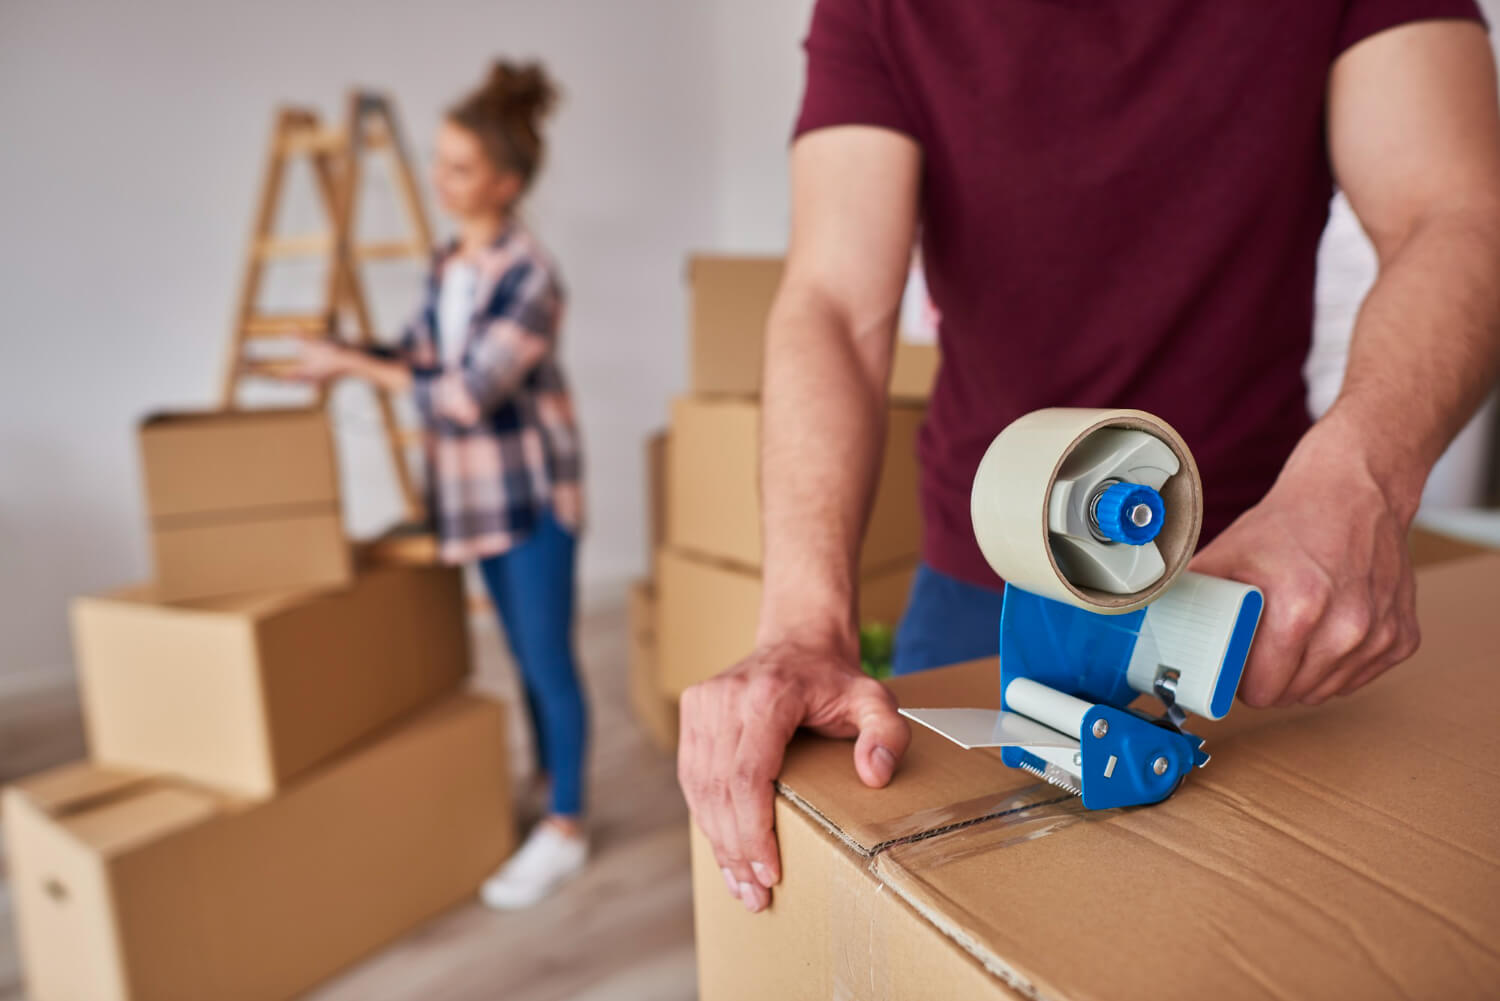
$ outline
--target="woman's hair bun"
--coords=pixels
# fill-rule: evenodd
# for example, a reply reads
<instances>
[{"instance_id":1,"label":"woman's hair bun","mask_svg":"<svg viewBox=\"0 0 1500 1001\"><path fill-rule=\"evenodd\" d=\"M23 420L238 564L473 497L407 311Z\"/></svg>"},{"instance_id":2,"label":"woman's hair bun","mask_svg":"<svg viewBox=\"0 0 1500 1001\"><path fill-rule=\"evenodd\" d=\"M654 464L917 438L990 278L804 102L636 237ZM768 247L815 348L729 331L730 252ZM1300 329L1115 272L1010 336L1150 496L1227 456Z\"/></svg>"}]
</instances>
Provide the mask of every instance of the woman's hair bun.
<instances>
[{"instance_id":1,"label":"woman's hair bun","mask_svg":"<svg viewBox=\"0 0 1500 1001\"><path fill-rule=\"evenodd\" d=\"M507 112L522 113L534 122L548 115L556 103L557 90L544 68L537 62L520 63L500 60L493 64L482 90L484 97Z\"/></svg>"},{"instance_id":2,"label":"woman's hair bun","mask_svg":"<svg viewBox=\"0 0 1500 1001\"><path fill-rule=\"evenodd\" d=\"M484 83L448 111L449 120L473 132L480 140L491 162L498 167L516 171L528 185L540 168L546 151L540 123L557 102L557 89L545 69L537 62L519 63L501 60L493 64Z\"/></svg>"}]
</instances>

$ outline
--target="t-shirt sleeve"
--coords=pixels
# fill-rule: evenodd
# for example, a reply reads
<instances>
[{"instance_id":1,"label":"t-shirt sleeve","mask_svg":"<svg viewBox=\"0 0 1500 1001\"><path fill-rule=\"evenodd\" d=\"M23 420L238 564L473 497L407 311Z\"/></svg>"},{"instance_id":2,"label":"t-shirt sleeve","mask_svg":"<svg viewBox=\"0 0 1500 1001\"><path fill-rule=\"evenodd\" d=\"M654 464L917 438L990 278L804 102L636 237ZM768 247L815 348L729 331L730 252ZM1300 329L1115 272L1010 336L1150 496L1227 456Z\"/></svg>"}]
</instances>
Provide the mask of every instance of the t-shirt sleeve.
<instances>
[{"instance_id":1,"label":"t-shirt sleeve","mask_svg":"<svg viewBox=\"0 0 1500 1001\"><path fill-rule=\"evenodd\" d=\"M806 54L806 83L801 110L794 129L794 138L816 129L839 125L868 125L892 129L918 138L917 123L898 91L877 36L878 28L871 0L817 0L804 46Z\"/></svg>"},{"instance_id":2,"label":"t-shirt sleeve","mask_svg":"<svg viewBox=\"0 0 1500 1001\"><path fill-rule=\"evenodd\" d=\"M1346 0L1334 51L1338 55L1362 40L1390 28L1417 21L1441 19L1458 19L1475 21L1487 27L1484 17L1474 0Z\"/></svg>"}]
</instances>

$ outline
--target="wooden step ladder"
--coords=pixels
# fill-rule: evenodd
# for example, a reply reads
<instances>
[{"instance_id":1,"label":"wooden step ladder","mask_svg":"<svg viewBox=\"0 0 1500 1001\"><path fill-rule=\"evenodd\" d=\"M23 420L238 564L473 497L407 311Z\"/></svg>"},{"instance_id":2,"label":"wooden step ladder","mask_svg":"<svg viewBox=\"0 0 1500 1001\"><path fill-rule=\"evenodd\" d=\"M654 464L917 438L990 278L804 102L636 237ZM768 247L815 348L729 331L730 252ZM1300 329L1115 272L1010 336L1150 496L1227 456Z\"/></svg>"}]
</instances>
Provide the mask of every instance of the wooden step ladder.
<instances>
[{"instance_id":1,"label":"wooden step ladder","mask_svg":"<svg viewBox=\"0 0 1500 1001\"><path fill-rule=\"evenodd\" d=\"M373 346L377 340L359 269L366 260L414 257L425 260L431 252L432 238L409 157L390 100L381 94L357 91L348 98L346 122L342 130L324 126L315 110L283 106L275 117L221 390L221 406L237 409L242 385L251 379L286 379L297 363L291 360L255 358L249 352L256 342L294 338L333 338L358 346ZM388 153L410 231L409 239L359 243L355 219L366 153ZM265 313L258 306L267 265L280 259L322 257L327 263L322 302L309 312ZM289 235L274 233L286 170L298 157L307 157L329 225L326 231ZM425 521L424 506L407 461L407 447L421 437L400 427L390 394L375 390L380 417L408 523ZM317 404L327 405L328 387L317 389ZM340 319L345 313L351 322L346 329Z\"/></svg>"}]
</instances>

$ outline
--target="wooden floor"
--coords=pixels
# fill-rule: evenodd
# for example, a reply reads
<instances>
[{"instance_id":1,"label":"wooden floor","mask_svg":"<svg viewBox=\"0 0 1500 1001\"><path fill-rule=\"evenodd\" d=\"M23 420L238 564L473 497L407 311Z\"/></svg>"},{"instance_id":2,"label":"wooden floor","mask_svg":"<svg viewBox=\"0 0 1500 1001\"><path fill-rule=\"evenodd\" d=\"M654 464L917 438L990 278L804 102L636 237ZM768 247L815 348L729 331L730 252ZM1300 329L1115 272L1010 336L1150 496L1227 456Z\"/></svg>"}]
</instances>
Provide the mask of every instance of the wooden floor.
<instances>
[{"instance_id":1,"label":"wooden floor","mask_svg":"<svg viewBox=\"0 0 1500 1001\"><path fill-rule=\"evenodd\" d=\"M308 995L309 1001L552 1001L556 999L671 1001L695 997L686 817L670 757L650 747L630 720L626 697L626 622L621 605L584 615L578 647L592 698L591 830L596 854L590 869L554 898L529 911L502 916L470 903L437 918ZM83 744L76 695L70 687L0 700L0 782L80 756ZM531 763L528 732L516 708L514 675L497 630L486 615L476 616L477 661L476 687L508 697L513 717L513 758L519 788L526 789ZM0 861L0 1001L24 1000L11 914ZM527 816L536 814L534 804L521 806Z\"/></svg>"}]
</instances>

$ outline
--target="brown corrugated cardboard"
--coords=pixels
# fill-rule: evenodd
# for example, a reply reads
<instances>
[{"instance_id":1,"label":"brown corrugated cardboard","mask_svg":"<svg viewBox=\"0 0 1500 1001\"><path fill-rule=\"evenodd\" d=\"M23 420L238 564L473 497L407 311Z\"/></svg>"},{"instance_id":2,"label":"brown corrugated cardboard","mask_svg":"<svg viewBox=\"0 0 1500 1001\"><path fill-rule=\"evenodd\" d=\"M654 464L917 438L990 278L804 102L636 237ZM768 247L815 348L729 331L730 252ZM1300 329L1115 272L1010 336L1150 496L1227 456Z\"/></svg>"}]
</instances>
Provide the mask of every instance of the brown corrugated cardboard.
<instances>
[{"instance_id":1,"label":"brown corrugated cardboard","mask_svg":"<svg viewBox=\"0 0 1500 1001\"><path fill-rule=\"evenodd\" d=\"M4 824L28 996L35 1001L265 1001L291 997L430 916L468 897L513 846L502 706L477 696L456 696L308 775L280 797L251 805L170 780L76 764L16 784L4 793Z\"/></svg>"},{"instance_id":2,"label":"brown corrugated cardboard","mask_svg":"<svg viewBox=\"0 0 1500 1001\"><path fill-rule=\"evenodd\" d=\"M667 466L667 538L672 548L753 568L761 566L761 520L759 506L759 404L746 400L682 397L673 402L672 441ZM921 544L916 439L925 411L914 407L892 407L890 413L881 472L861 554L861 566L866 570L916 558Z\"/></svg>"},{"instance_id":3,"label":"brown corrugated cardboard","mask_svg":"<svg viewBox=\"0 0 1500 1001\"><path fill-rule=\"evenodd\" d=\"M695 900L695 937L701 1001L777 999L781 1001L1019 1001L1023 996L1008 990L971 957L870 873L867 859L851 851L833 834L778 796L775 817L782 848L784 877L771 912L751 916L725 892L724 881L701 833L694 828L692 859Z\"/></svg>"},{"instance_id":4,"label":"brown corrugated cardboard","mask_svg":"<svg viewBox=\"0 0 1500 1001\"><path fill-rule=\"evenodd\" d=\"M685 689L725 669L752 650L759 613L762 585L758 574L667 548L658 553L657 608L658 673L663 690L674 697ZM910 560L900 565L866 572L860 579L860 621L896 625L904 608L916 562Z\"/></svg>"},{"instance_id":5,"label":"brown corrugated cardboard","mask_svg":"<svg viewBox=\"0 0 1500 1001\"><path fill-rule=\"evenodd\" d=\"M92 756L103 763L173 774L247 796L268 795L292 778L397 717L459 686L469 669L470 653L460 572L448 567L390 567L361 572L350 589L236 596L190 602L163 603L150 586L75 600L72 615L81 693Z\"/></svg>"},{"instance_id":6,"label":"brown corrugated cardboard","mask_svg":"<svg viewBox=\"0 0 1500 1001\"><path fill-rule=\"evenodd\" d=\"M1004 998L1067 999L1492 997L1500 965L1500 786L1482 771L1495 752L1500 689L1493 680L1500 637L1493 599L1500 587L1500 556L1448 562L1418 574L1424 646L1414 659L1355 695L1315 707L1258 711L1239 706L1218 724L1194 720L1214 758L1163 805L1089 813L1078 800L999 763L997 751L964 751L918 726L909 755L887 790L866 790L853 774L849 743L800 736L788 751L776 811L786 879L767 914L750 915L728 898L701 836L694 834L694 875L702 1001L748 998ZM998 664L992 659L892 681L903 704L996 705Z\"/></svg>"},{"instance_id":7,"label":"brown corrugated cardboard","mask_svg":"<svg viewBox=\"0 0 1500 1001\"><path fill-rule=\"evenodd\" d=\"M664 692L658 672L658 656L656 632L656 598L654 585L650 580L642 579L633 582L630 588L628 614L629 641L628 682L629 699L636 723L654 746L665 751L676 750L679 718L676 698Z\"/></svg>"},{"instance_id":8,"label":"brown corrugated cardboard","mask_svg":"<svg viewBox=\"0 0 1500 1001\"><path fill-rule=\"evenodd\" d=\"M894 346L891 376L888 392L891 400L898 402L925 403L930 397L940 363L939 351L935 344L910 341L898 336Z\"/></svg>"},{"instance_id":9,"label":"brown corrugated cardboard","mask_svg":"<svg viewBox=\"0 0 1500 1001\"><path fill-rule=\"evenodd\" d=\"M690 257L688 267L691 307L691 388L697 394L755 395L759 394L765 325L785 266L782 257L751 257L702 254Z\"/></svg>"},{"instance_id":10,"label":"brown corrugated cardboard","mask_svg":"<svg viewBox=\"0 0 1500 1001\"><path fill-rule=\"evenodd\" d=\"M1476 543L1422 527L1414 527L1407 538L1413 566L1420 567L1483 554L1494 551Z\"/></svg>"},{"instance_id":11,"label":"brown corrugated cardboard","mask_svg":"<svg viewBox=\"0 0 1500 1001\"><path fill-rule=\"evenodd\" d=\"M688 279L691 291L691 391L703 395L757 396L761 390L765 328L784 268L781 256L740 256L697 254L688 259ZM939 360L936 345L912 342L897 337L889 389L893 401L922 402L928 399Z\"/></svg>"},{"instance_id":12,"label":"brown corrugated cardboard","mask_svg":"<svg viewBox=\"0 0 1500 1001\"><path fill-rule=\"evenodd\" d=\"M347 585L352 572L349 548L344 539L334 449L326 412L321 409L165 413L148 418L139 429L158 589L167 600L269 590Z\"/></svg>"},{"instance_id":13,"label":"brown corrugated cardboard","mask_svg":"<svg viewBox=\"0 0 1500 1001\"><path fill-rule=\"evenodd\" d=\"M352 543L354 562L357 569L385 566L432 566L440 563L437 538L430 526L416 524L399 524L375 537Z\"/></svg>"}]
</instances>

